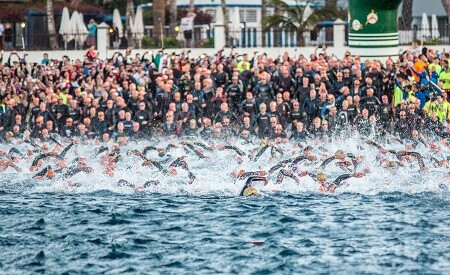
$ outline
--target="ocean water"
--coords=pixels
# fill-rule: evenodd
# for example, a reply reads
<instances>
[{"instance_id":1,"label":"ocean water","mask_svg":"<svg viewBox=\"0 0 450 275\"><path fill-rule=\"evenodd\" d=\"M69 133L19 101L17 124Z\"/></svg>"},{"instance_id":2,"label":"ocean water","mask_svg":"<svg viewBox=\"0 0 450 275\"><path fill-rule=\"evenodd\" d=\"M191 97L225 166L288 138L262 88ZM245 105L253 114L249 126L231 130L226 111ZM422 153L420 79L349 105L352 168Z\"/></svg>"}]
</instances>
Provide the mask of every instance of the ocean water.
<instances>
[{"instance_id":1,"label":"ocean water","mask_svg":"<svg viewBox=\"0 0 450 275\"><path fill-rule=\"evenodd\" d=\"M106 273L111 274L133 273L198 274L232 273L253 274L280 273L332 273L336 274L361 273L374 274L401 273L437 273L448 274L450 270L450 212L448 193L444 192L381 192L374 194L345 193L326 195L315 192L292 193L286 192L267 193L257 197L244 198L222 193L195 195L184 192L170 194L154 192L118 193L107 190L88 192L31 192L21 187L21 191L9 190L0 192L0 274L38 273L61 274L83 273L88 274Z\"/></svg>"},{"instance_id":2,"label":"ocean water","mask_svg":"<svg viewBox=\"0 0 450 275\"><path fill-rule=\"evenodd\" d=\"M299 171L325 171L330 182L344 172L341 167L331 163L320 169L321 161L343 147L346 152L365 157L355 170L371 170L362 178L350 178L332 194L318 193L318 185L312 178L304 177L299 185L287 177L281 185L275 184L277 173L268 176L269 185L257 186L262 192L261 196L244 198L238 196L244 182L231 178L230 173L242 169L249 171L267 170L280 161L301 154L303 149L288 144L281 147L284 155L271 156L269 149L256 162L247 157L258 145L238 145L247 154L241 163L237 162L235 151L204 150L207 159L202 159L181 146L171 149L163 158L153 151L146 154L149 159L158 160L171 159L162 165L167 168L170 162L181 156L185 156L190 170L197 177L192 185L187 184L188 172L178 168L176 175L166 176L153 167L142 167L142 159L126 152L131 149L143 150L147 144L131 144L120 149L123 159L118 164L112 177L104 174L101 158L92 152L99 146L77 145L65 156L67 163L80 156L87 157L95 172L88 174L80 173L71 178L77 187L69 187L66 180L59 178L40 181L30 180L35 173L28 169L34 157L20 160L17 164L22 170L21 174L9 169L0 174L0 274L104 274L143 273L182 274L265 274L269 273L394 274L400 273L427 274L450 274L450 219L448 167L436 167L430 160L431 155L440 160L450 155L448 148L438 152L421 150L428 173L419 173L417 160L412 159L396 170L383 169L377 162L378 150L372 146L347 141L342 144L334 143L316 147L313 153L320 159L315 163L301 162L298 166ZM160 184L136 193L131 187L116 186L120 178L140 187L147 179L158 179ZM389 149L402 150L403 145L387 145ZM18 150L25 153L26 145L19 145ZM11 145L2 145L0 149L8 151ZM45 164L57 165L51 158ZM394 155L383 157L395 159Z\"/></svg>"}]
</instances>

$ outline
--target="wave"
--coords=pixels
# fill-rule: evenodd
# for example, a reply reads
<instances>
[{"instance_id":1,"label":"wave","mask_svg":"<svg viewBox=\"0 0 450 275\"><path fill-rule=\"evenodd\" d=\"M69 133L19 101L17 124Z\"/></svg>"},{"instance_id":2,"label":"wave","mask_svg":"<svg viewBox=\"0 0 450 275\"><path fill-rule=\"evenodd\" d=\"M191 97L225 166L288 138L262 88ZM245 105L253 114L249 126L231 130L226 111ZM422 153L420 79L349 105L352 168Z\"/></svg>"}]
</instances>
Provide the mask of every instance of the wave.
<instances>
[{"instance_id":1,"label":"wave","mask_svg":"<svg viewBox=\"0 0 450 275\"><path fill-rule=\"evenodd\" d=\"M215 196L232 197L238 195L245 183L230 175L238 170L253 171L263 170L267 171L281 161L300 155L307 144L300 145L291 143L273 146L277 151L266 150L257 161L255 156L263 146L259 144L239 144L235 145L246 154L242 156L236 151L224 149L219 151L220 145L210 150L210 144L188 146L176 141L176 148L171 148L163 154L155 150L148 152L145 158L160 162L163 170L158 170L154 165L142 166L142 158L129 153L132 149L142 152L149 144L159 148L168 148L170 141L164 141L157 144L143 143L122 146L119 153L122 159L118 162L110 175L105 174L106 166L100 165L102 156L95 156L95 152L101 145L86 145L78 144L66 154L65 159L68 163L80 157L85 157L93 169L93 173L79 173L68 179L64 179L59 175L52 179L38 180L32 179L36 172L30 172L29 168L35 156L20 161L16 164L23 171L18 173L10 168L1 174L0 192L47 193L75 194L82 193L98 193L106 196L111 193L118 194L161 194L199 196ZM419 151L424 159L424 164L428 169L427 173L420 172L417 160L413 159L404 162L402 167L395 169L386 169L379 164L380 151L376 147L353 140L321 144L310 144L314 147L313 154L319 159L313 163L302 161L297 166L297 171L324 172L330 181L345 173L350 173L332 162L323 168L319 166L325 158L333 155L336 150L342 150L363 159L356 169L350 171L367 171L363 178L351 178L336 189L335 194L352 193L375 195L382 193L400 192L409 194L429 192L440 193L447 191L449 167L444 165L440 168L430 157L445 159L450 153L449 148L442 148L439 153L423 146ZM276 184L278 171L267 176L269 184L258 187L264 195L271 195L280 193L293 194L319 192L318 183L311 177L302 177L298 185L293 179L286 177L282 184ZM177 167L169 172L169 163L184 155L190 171ZM385 148L393 150L404 150L404 144L387 144ZM57 166L56 160L48 160L45 165ZM1 144L0 149L7 151L11 146ZM143 188L144 184L150 181L159 182ZM119 180L126 181L129 185L118 185ZM189 184L191 174L195 175L195 180ZM27 148L16 147L22 152ZM111 143L108 152L113 151ZM395 160L395 156L389 157Z\"/></svg>"}]
</instances>

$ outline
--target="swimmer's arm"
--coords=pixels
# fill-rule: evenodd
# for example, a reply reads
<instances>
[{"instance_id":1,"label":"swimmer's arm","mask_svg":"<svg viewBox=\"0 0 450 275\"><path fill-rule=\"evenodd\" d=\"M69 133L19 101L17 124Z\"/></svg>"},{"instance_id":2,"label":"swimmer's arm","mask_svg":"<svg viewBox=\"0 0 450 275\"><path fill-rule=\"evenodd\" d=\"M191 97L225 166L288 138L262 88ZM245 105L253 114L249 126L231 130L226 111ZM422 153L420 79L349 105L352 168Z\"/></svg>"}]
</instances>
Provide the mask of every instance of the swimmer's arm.
<instances>
[{"instance_id":1,"label":"swimmer's arm","mask_svg":"<svg viewBox=\"0 0 450 275\"><path fill-rule=\"evenodd\" d=\"M281 184L285 176L293 179L298 183L300 183L300 181L298 177L291 171L285 170L286 169L281 169L277 176L277 179L276 184Z\"/></svg>"},{"instance_id":2,"label":"swimmer's arm","mask_svg":"<svg viewBox=\"0 0 450 275\"><path fill-rule=\"evenodd\" d=\"M240 193L240 197L241 195L242 197L245 190L245 189L252 186L253 182L262 181L268 182L266 181L268 180L264 177L258 176L254 176L256 177L252 177L248 178L245 184Z\"/></svg>"},{"instance_id":3,"label":"swimmer's arm","mask_svg":"<svg viewBox=\"0 0 450 275\"><path fill-rule=\"evenodd\" d=\"M339 177L334 180L332 184L333 184L337 187L340 186L341 182L352 177L352 174L342 174L344 175L340 175Z\"/></svg>"},{"instance_id":4,"label":"swimmer's arm","mask_svg":"<svg viewBox=\"0 0 450 275\"><path fill-rule=\"evenodd\" d=\"M265 176L266 174L266 172L264 171L256 171L252 172L247 172L243 174L238 178L241 180L245 179L249 177Z\"/></svg>"},{"instance_id":5,"label":"swimmer's arm","mask_svg":"<svg viewBox=\"0 0 450 275\"><path fill-rule=\"evenodd\" d=\"M40 178L44 177L49 169L50 169L50 166L47 166L31 178L34 178L32 179Z\"/></svg>"},{"instance_id":6,"label":"swimmer's arm","mask_svg":"<svg viewBox=\"0 0 450 275\"><path fill-rule=\"evenodd\" d=\"M325 168L327 164L328 164L334 160L335 160L335 156L331 156L333 157L328 158L322 162L323 163L319 166L322 168Z\"/></svg>"},{"instance_id":7,"label":"swimmer's arm","mask_svg":"<svg viewBox=\"0 0 450 275\"><path fill-rule=\"evenodd\" d=\"M224 149L229 149L234 150L237 154L241 156L245 156L246 155L245 152L244 152L235 146L230 145L226 145L225 144Z\"/></svg>"},{"instance_id":8,"label":"swimmer's arm","mask_svg":"<svg viewBox=\"0 0 450 275\"><path fill-rule=\"evenodd\" d=\"M59 156L61 157L65 157L66 153L73 147L74 143L73 142L71 143L65 148L64 149L60 154Z\"/></svg>"}]
</instances>

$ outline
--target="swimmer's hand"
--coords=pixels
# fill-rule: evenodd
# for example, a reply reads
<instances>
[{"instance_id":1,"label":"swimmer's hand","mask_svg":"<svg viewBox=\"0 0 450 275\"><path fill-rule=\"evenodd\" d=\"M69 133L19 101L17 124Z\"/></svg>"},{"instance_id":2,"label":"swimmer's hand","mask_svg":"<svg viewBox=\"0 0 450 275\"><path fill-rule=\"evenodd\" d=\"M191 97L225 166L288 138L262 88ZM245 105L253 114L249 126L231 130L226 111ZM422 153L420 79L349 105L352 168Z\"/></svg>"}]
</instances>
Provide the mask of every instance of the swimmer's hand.
<instances>
[{"instance_id":1,"label":"swimmer's hand","mask_svg":"<svg viewBox=\"0 0 450 275\"><path fill-rule=\"evenodd\" d=\"M357 178L361 178L361 177L365 176L365 173L363 172L357 172L352 175L352 176Z\"/></svg>"},{"instance_id":2,"label":"swimmer's hand","mask_svg":"<svg viewBox=\"0 0 450 275\"><path fill-rule=\"evenodd\" d=\"M92 173L94 171L92 167L83 167L82 170L86 173Z\"/></svg>"},{"instance_id":3,"label":"swimmer's hand","mask_svg":"<svg viewBox=\"0 0 450 275\"><path fill-rule=\"evenodd\" d=\"M143 166L148 166L152 165L153 161L151 160L147 160L143 162L142 165Z\"/></svg>"},{"instance_id":4,"label":"swimmer's hand","mask_svg":"<svg viewBox=\"0 0 450 275\"><path fill-rule=\"evenodd\" d=\"M301 177L308 175L308 172L307 171L303 171L299 173L298 176Z\"/></svg>"}]
</instances>

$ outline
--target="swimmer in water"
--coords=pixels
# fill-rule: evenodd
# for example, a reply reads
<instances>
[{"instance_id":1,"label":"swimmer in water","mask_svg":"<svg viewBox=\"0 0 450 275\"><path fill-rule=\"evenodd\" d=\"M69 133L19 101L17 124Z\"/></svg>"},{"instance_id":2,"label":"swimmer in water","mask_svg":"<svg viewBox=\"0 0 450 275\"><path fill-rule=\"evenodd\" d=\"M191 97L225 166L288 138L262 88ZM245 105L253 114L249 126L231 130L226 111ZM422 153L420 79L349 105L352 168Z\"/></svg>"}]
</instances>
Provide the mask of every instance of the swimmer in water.
<instances>
[{"instance_id":1,"label":"swimmer in water","mask_svg":"<svg viewBox=\"0 0 450 275\"><path fill-rule=\"evenodd\" d=\"M140 186L137 186L124 179L120 179L117 183L117 186L120 187L128 187L133 188L135 192L139 192L146 188L153 186L157 186L161 183L157 180L150 180L145 182L144 185Z\"/></svg>"},{"instance_id":2,"label":"swimmer in water","mask_svg":"<svg viewBox=\"0 0 450 275\"><path fill-rule=\"evenodd\" d=\"M321 165L320 166L321 169L324 169L326 166L328 164L334 160L338 161L337 162L336 164L342 169L346 171L350 171L352 170L347 167L349 167L353 165L355 171L360 161L362 161L362 157L358 158L354 156L354 155L350 153L346 154L341 150L337 150L334 155L334 156L330 157L323 161ZM351 161L347 161L347 157L351 159Z\"/></svg>"},{"instance_id":3,"label":"swimmer in water","mask_svg":"<svg viewBox=\"0 0 450 275\"><path fill-rule=\"evenodd\" d=\"M268 181L266 177L258 176L251 176L249 177L248 177L245 184L242 189L240 193L240 196L246 196L244 197L251 196L256 196L260 194L259 190L253 186L254 183L259 182L264 182L264 185L267 185Z\"/></svg>"},{"instance_id":4,"label":"swimmer in water","mask_svg":"<svg viewBox=\"0 0 450 275\"><path fill-rule=\"evenodd\" d=\"M297 175L289 171L282 169L279 174L279 177L277 177L277 184L280 184L283 180L285 176L289 177L293 179L298 183L300 183L300 177L309 176L313 179L320 184L319 191L326 193L333 193L337 187L341 186L343 181L352 177L361 178L366 174L361 172L350 174L344 174L335 179L331 184L327 184L327 177L325 173L319 172L317 175L309 172L301 172Z\"/></svg>"}]
</instances>

